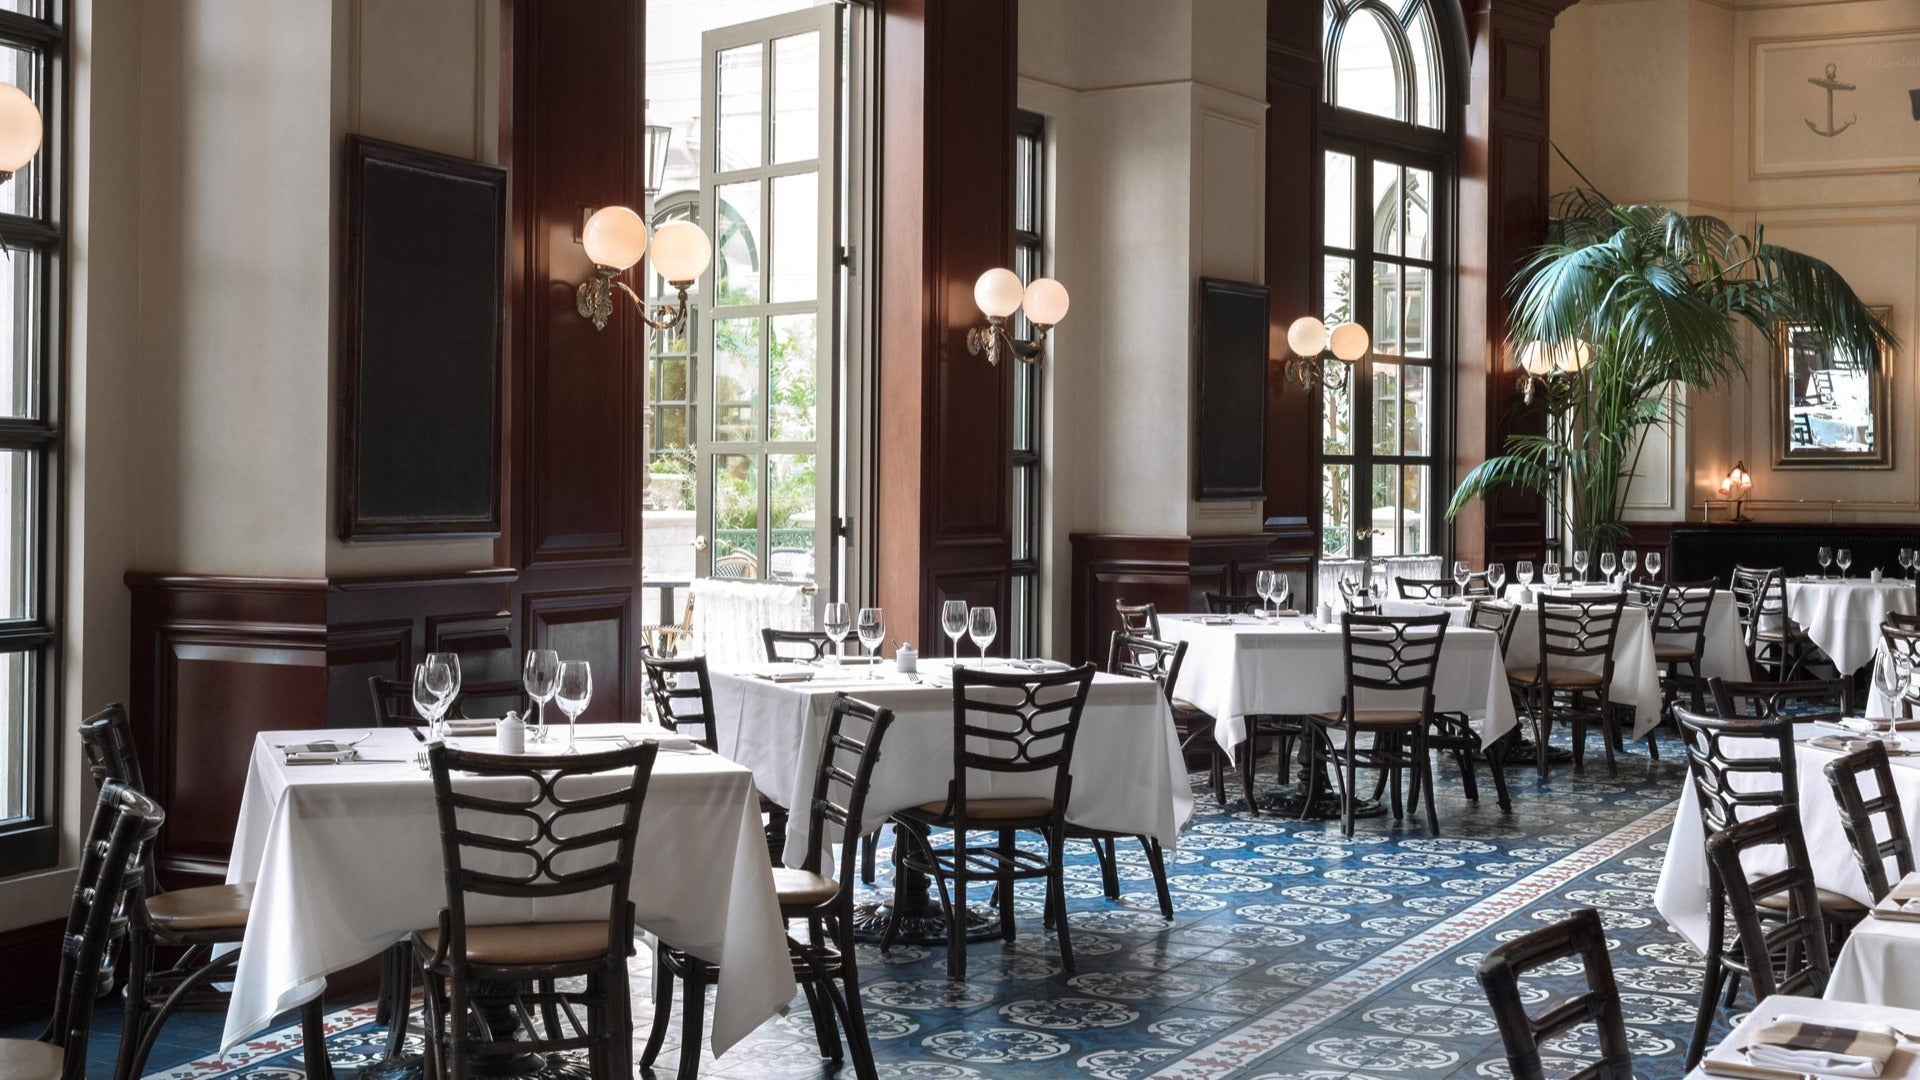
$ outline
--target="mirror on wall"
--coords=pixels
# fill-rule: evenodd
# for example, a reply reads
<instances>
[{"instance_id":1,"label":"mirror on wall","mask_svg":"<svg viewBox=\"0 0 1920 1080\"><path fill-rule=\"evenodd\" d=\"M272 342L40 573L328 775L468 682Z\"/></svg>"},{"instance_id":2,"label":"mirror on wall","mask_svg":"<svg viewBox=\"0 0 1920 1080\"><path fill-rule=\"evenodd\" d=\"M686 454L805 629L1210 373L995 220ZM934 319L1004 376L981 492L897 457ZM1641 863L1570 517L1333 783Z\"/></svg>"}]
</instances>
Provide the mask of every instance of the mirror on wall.
<instances>
[{"instance_id":1,"label":"mirror on wall","mask_svg":"<svg viewBox=\"0 0 1920 1080\"><path fill-rule=\"evenodd\" d=\"M1774 430L1777 468L1828 469L1883 469L1892 467L1892 434L1887 415L1891 398L1891 364L1884 357L1877 370L1829 346L1824 334L1812 327L1784 324L1777 334L1778 352L1773 371ZM1871 311L1884 322L1890 316L1890 307L1875 307Z\"/></svg>"}]
</instances>

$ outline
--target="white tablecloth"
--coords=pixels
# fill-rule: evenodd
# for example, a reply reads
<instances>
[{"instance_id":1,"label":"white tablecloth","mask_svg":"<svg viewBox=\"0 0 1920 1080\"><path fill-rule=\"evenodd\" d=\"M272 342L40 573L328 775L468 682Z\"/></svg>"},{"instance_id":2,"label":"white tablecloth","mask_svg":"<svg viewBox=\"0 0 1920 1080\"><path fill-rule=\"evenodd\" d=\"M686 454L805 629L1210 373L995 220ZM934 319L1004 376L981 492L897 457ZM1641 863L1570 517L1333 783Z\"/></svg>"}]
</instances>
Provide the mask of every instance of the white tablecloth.
<instances>
[{"instance_id":1,"label":"white tablecloth","mask_svg":"<svg viewBox=\"0 0 1920 1080\"><path fill-rule=\"evenodd\" d=\"M1800 815L1817 885L1870 905L1866 884L1844 831L1839 810L1822 769L1841 754L1802 742L1796 746ZM1704 831L1694 788L1690 780L1682 790L1655 894L1655 906L1677 932L1699 948L1705 947L1708 931L1708 872ZM1911 830L1920 828L1920 758L1896 757L1892 759L1894 781ZM1781 869L1782 863L1769 852L1757 852L1744 862L1751 876ZM1772 785L1737 773L1735 783L1751 784L1755 791ZM1731 753L1759 749L1744 740L1728 744ZM1804 737L1826 733L1826 729L1804 724L1797 733Z\"/></svg>"},{"instance_id":2,"label":"white tablecloth","mask_svg":"<svg viewBox=\"0 0 1920 1080\"><path fill-rule=\"evenodd\" d=\"M358 748L365 759L403 759L398 763L286 767L276 745L345 735L338 731L264 733L256 739L228 871L228 883L253 883L254 897L222 1041L225 1050L261 1029L276 1015L320 993L325 975L372 957L417 929L435 925L445 902L440 836L430 777L413 763L419 744L405 728L374 731ZM643 929L724 968L714 1008L712 1046L717 1056L787 1005L796 990L752 780L747 770L708 753L661 752L651 779L641 820L631 894ZM469 898L469 916L478 923L604 917L605 902L479 901ZM489 739L455 740L454 746L491 751ZM630 782L630 776L607 774L608 784ZM597 735L626 729L594 724Z\"/></svg>"},{"instance_id":3,"label":"white tablecloth","mask_svg":"<svg viewBox=\"0 0 1920 1080\"><path fill-rule=\"evenodd\" d=\"M1827 1000L1920 1009L1920 923L1869 917L1853 928L1835 964L1825 995Z\"/></svg>"},{"instance_id":4,"label":"white tablecloth","mask_svg":"<svg viewBox=\"0 0 1920 1080\"><path fill-rule=\"evenodd\" d=\"M836 693L841 692L895 712L866 804L862 832L871 831L900 809L947 797L953 773L953 701L950 661L922 658L918 684L886 666L878 679L866 679L864 669L820 669L814 681L778 683L743 672L711 674L720 753L751 769L762 794L790 810L785 858L797 865L812 842L805 805L814 788L821 741ZM1164 692L1150 680L1121 678L1100 673L1091 687L1074 749L1067 819L1072 823L1121 833L1152 836L1171 849L1194 807L1191 785ZM969 783L969 795L994 797L1052 795L1053 771L977 777ZM1016 668L997 661L989 669L999 674L1016 673Z\"/></svg>"},{"instance_id":5,"label":"white tablecloth","mask_svg":"<svg viewBox=\"0 0 1920 1080\"><path fill-rule=\"evenodd\" d=\"M1782 1017L1806 1018L1840 1024L1877 1024L1908 1032L1920 1031L1920 1012L1899 1008L1865 1006L1831 1000L1784 996L1772 996L1759 1003L1727 1037L1706 1055L1708 1060L1743 1066L1748 1063L1742 1051L1762 1027ZM1879 1080L1920 1080L1920 1061L1911 1045L1903 1045L1890 1059ZM1687 1080L1708 1080L1703 1066L1687 1074Z\"/></svg>"},{"instance_id":6,"label":"white tablecloth","mask_svg":"<svg viewBox=\"0 0 1920 1080\"><path fill-rule=\"evenodd\" d=\"M1843 674L1853 673L1870 661L1879 642L1881 626L1889 613L1915 614L1915 588L1911 582L1890 579L1877 584L1863 577L1845 580L1833 579L1827 581L1791 579L1786 584L1789 617L1805 629L1811 640L1823 650Z\"/></svg>"},{"instance_id":7,"label":"white tablecloth","mask_svg":"<svg viewBox=\"0 0 1920 1080\"><path fill-rule=\"evenodd\" d=\"M1254 617L1237 617L1228 625L1203 622L1194 615L1161 615L1162 636L1190 643L1175 694L1216 717L1216 739L1230 754L1246 737L1246 715L1302 715L1339 710L1346 689L1341 633L1335 628L1319 628L1309 619L1289 617L1266 622ZM1478 727L1484 743L1489 745L1515 726L1516 718L1496 635L1484 630L1450 627L1444 643L1435 686L1436 708L1466 714ZM1381 693L1363 695L1362 708L1416 701L1415 695Z\"/></svg>"}]
</instances>

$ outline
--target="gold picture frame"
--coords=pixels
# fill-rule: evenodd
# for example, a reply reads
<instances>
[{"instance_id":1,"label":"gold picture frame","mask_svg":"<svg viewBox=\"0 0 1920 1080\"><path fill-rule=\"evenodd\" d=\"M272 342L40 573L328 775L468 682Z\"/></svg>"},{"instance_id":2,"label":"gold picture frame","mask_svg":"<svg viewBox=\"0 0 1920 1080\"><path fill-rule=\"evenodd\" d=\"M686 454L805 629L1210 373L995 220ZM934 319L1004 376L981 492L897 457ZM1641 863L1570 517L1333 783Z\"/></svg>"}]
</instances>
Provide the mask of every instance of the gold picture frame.
<instances>
[{"instance_id":1,"label":"gold picture frame","mask_svg":"<svg viewBox=\"0 0 1920 1080\"><path fill-rule=\"evenodd\" d=\"M1776 469L1889 469L1893 467L1893 433L1889 420L1892 385L1892 358L1882 356L1876 371L1834 356L1817 330L1784 322L1777 327L1772 379L1772 422ZM1869 310L1884 323L1890 315L1891 307L1877 305Z\"/></svg>"}]
</instances>

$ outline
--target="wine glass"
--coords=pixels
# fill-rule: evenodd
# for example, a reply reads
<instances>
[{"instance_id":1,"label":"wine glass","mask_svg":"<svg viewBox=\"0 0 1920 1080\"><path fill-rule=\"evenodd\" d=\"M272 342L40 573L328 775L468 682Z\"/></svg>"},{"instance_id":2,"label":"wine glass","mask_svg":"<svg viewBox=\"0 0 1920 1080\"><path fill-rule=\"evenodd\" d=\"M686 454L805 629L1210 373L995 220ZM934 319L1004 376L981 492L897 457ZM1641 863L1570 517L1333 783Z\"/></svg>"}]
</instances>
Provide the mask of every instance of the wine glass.
<instances>
[{"instance_id":1,"label":"wine glass","mask_svg":"<svg viewBox=\"0 0 1920 1080\"><path fill-rule=\"evenodd\" d=\"M417 712L428 724L430 741L442 738L439 722L452 701L448 689L451 679L450 671L443 665L430 662L423 662L415 666L412 690L412 701Z\"/></svg>"},{"instance_id":2,"label":"wine glass","mask_svg":"<svg viewBox=\"0 0 1920 1080\"><path fill-rule=\"evenodd\" d=\"M1625 572L1626 581L1630 584L1638 565L1638 553L1632 549L1621 551L1620 558L1621 565Z\"/></svg>"},{"instance_id":3,"label":"wine glass","mask_svg":"<svg viewBox=\"0 0 1920 1080\"><path fill-rule=\"evenodd\" d=\"M1273 571L1269 569L1258 570L1255 576L1255 592L1263 601L1262 615L1267 615L1267 608L1271 606L1275 575Z\"/></svg>"},{"instance_id":4,"label":"wine glass","mask_svg":"<svg viewBox=\"0 0 1920 1080\"><path fill-rule=\"evenodd\" d=\"M1600 568L1604 582L1611 585L1618 570L1618 556L1613 552L1609 551L1602 554L1600 558Z\"/></svg>"},{"instance_id":5,"label":"wine glass","mask_svg":"<svg viewBox=\"0 0 1920 1080\"><path fill-rule=\"evenodd\" d=\"M997 634L997 622L994 608L982 606L972 608L969 613L969 636L979 649L982 666L986 667L986 650Z\"/></svg>"},{"instance_id":6,"label":"wine glass","mask_svg":"<svg viewBox=\"0 0 1920 1080\"><path fill-rule=\"evenodd\" d=\"M529 696L536 704L536 724L530 736L533 741L540 742L547 740L548 733L544 718L544 705L553 699L557 686L558 669L560 662L557 651L549 649L528 650L523 667L523 686Z\"/></svg>"},{"instance_id":7,"label":"wine glass","mask_svg":"<svg viewBox=\"0 0 1920 1080\"><path fill-rule=\"evenodd\" d=\"M1499 562L1492 562L1487 565L1486 574L1488 584L1497 600L1502 596L1502 590L1506 577L1505 566Z\"/></svg>"},{"instance_id":8,"label":"wine glass","mask_svg":"<svg viewBox=\"0 0 1920 1080\"><path fill-rule=\"evenodd\" d=\"M1589 553L1584 549L1576 551L1573 555L1573 566L1579 577L1579 583L1584 585L1587 581L1587 572L1589 565Z\"/></svg>"},{"instance_id":9,"label":"wine glass","mask_svg":"<svg viewBox=\"0 0 1920 1080\"><path fill-rule=\"evenodd\" d=\"M1913 672L1905 659L1896 655L1883 644L1878 648L1872 675L1875 689L1881 694L1882 700L1892 715L1897 717L1903 698L1911 683Z\"/></svg>"},{"instance_id":10,"label":"wine glass","mask_svg":"<svg viewBox=\"0 0 1920 1080\"><path fill-rule=\"evenodd\" d=\"M565 752L569 754L575 753L575 731L577 719L587 708L592 696L592 678L588 661L562 661L558 669L555 698L561 710L568 718L568 739Z\"/></svg>"},{"instance_id":11,"label":"wine glass","mask_svg":"<svg viewBox=\"0 0 1920 1080\"><path fill-rule=\"evenodd\" d=\"M952 642L953 666L960 666L959 641L967 634L968 624L968 607L964 600L949 600L943 603L942 612L942 629Z\"/></svg>"},{"instance_id":12,"label":"wine glass","mask_svg":"<svg viewBox=\"0 0 1920 1080\"><path fill-rule=\"evenodd\" d=\"M1457 560L1452 565L1452 577L1459 593L1463 594L1467 583L1471 576L1471 571L1469 563L1463 560Z\"/></svg>"},{"instance_id":13,"label":"wine glass","mask_svg":"<svg viewBox=\"0 0 1920 1080\"><path fill-rule=\"evenodd\" d=\"M833 660L835 667L841 664L841 646L853 627L851 610L846 602L831 602L823 606L822 622L823 630L833 643Z\"/></svg>"},{"instance_id":14,"label":"wine glass","mask_svg":"<svg viewBox=\"0 0 1920 1080\"><path fill-rule=\"evenodd\" d=\"M1529 587L1533 584L1535 577L1535 566L1531 560L1521 560L1516 563L1516 573L1518 582L1523 586Z\"/></svg>"},{"instance_id":15,"label":"wine glass","mask_svg":"<svg viewBox=\"0 0 1920 1080\"><path fill-rule=\"evenodd\" d=\"M1897 560L1903 572L1910 572L1913 560L1913 549L1909 548L1901 548L1898 553Z\"/></svg>"},{"instance_id":16,"label":"wine glass","mask_svg":"<svg viewBox=\"0 0 1920 1080\"><path fill-rule=\"evenodd\" d=\"M1646 554L1645 563L1646 570L1649 576L1650 583L1656 581L1663 565L1663 557L1658 551L1651 551Z\"/></svg>"},{"instance_id":17,"label":"wine glass","mask_svg":"<svg viewBox=\"0 0 1920 1080\"><path fill-rule=\"evenodd\" d=\"M461 669L458 654L451 652L429 652L424 660L428 665L437 664L447 669L449 677L446 693L445 707L442 711L443 718L451 710L461 690Z\"/></svg>"},{"instance_id":18,"label":"wine glass","mask_svg":"<svg viewBox=\"0 0 1920 1080\"><path fill-rule=\"evenodd\" d=\"M884 642L885 626L883 611L877 607L861 608L858 615L857 631L860 642L868 651L869 677L877 678L878 658L877 647Z\"/></svg>"},{"instance_id":19,"label":"wine glass","mask_svg":"<svg viewBox=\"0 0 1920 1080\"><path fill-rule=\"evenodd\" d=\"M1843 581L1848 577L1848 573L1853 562L1853 557L1850 549L1843 548L1836 551L1835 562L1840 569Z\"/></svg>"},{"instance_id":20,"label":"wine glass","mask_svg":"<svg viewBox=\"0 0 1920 1080\"><path fill-rule=\"evenodd\" d=\"M1542 568L1542 582L1549 587L1555 587L1559 584L1562 574L1562 567L1556 558L1548 558Z\"/></svg>"},{"instance_id":21,"label":"wine glass","mask_svg":"<svg viewBox=\"0 0 1920 1080\"><path fill-rule=\"evenodd\" d=\"M1816 559L1822 571L1821 576L1824 580L1828 575L1828 569L1833 560L1833 552L1831 548L1823 546L1817 549Z\"/></svg>"},{"instance_id":22,"label":"wine glass","mask_svg":"<svg viewBox=\"0 0 1920 1080\"><path fill-rule=\"evenodd\" d=\"M1291 584L1290 579L1285 572L1275 571L1272 599L1276 607L1276 619L1280 608L1284 609L1291 601Z\"/></svg>"}]
</instances>

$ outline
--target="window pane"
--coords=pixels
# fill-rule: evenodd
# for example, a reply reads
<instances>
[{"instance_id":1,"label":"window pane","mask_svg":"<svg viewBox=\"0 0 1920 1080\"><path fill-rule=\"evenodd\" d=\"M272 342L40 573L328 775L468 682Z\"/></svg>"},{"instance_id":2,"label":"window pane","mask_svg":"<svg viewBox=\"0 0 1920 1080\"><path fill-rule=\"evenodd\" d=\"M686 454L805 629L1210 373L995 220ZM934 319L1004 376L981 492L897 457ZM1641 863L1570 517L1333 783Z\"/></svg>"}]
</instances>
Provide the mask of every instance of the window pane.
<instances>
[{"instance_id":1,"label":"window pane","mask_svg":"<svg viewBox=\"0 0 1920 1080\"><path fill-rule=\"evenodd\" d=\"M13 619L33 618L38 615L35 584L37 580L39 492L42 461L38 451L10 450L0 452L0 526L0 557L6 561L0 569L0 618Z\"/></svg>"},{"instance_id":2,"label":"window pane","mask_svg":"<svg viewBox=\"0 0 1920 1080\"><path fill-rule=\"evenodd\" d=\"M759 43L721 51L716 61L717 128L715 170L721 172L754 167L762 164L762 82L763 52Z\"/></svg>"},{"instance_id":3,"label":"window pane","mask_svg":"<svg viewBox=\"0 0 1920 1080\"><path fill-rule=\"evenodd\" d=\"M659 379L655 394L656 401L675 402L688 400L688 363L686 359L667 357L659 360Z\"/></svg>"},{"instance_id":4,"label":"window pane","mask_svg":"<svg viewBox=\"0 0 1920 1080\"><path fill-rule=\"evenodd\" d=\"M1400 501L1398 467L1390 465L1375 465L1372 469L1372 506L1369 523L1374 532L1372 540L1372 554L1377 557L1401 554L1399 547L1400 532L1398 526Z\"/></svg>"},{"instance_id":5,"label":"window pane","mask_svg":"<svg viewBox=\"0 0 1920 1080\"><path fill-rule=\"evenodd\" d=\"M1399 453L1399 425L1398 420L1401 404L1401 388L1400 371L1397 365L1390 363L1376 363L1373 367L1372 387L1373 391L1373 449L1376 454L1393 455Z\"/></svg>"},{"instance_id":6,"label":"window pane","mask_svg":"<svg viewBox=\"0 0 1920 1080\"><path fill-rule=\"evenodd\" d=\"M8 366L0 375L0 418L37 418L39 413L38 379L41 353L39 312L45 265L44 255L37 250L17 246L10 252L0 253L5 270L2 280L8 287L4 298L0 298L0 357L7 358ZM4 198L5 187L0 187L0 198Z\"/></svg>"},{"instance_id":7,"label":"window pane","mask_svg":"<svg viewBox=\"0 0 1920 1080\"><path fill-rule=\"evenodd\" d=\"M810 172L775 178L772 182L770 301L775 302L804 301L815 299L820 255L818 228L818 175Z\"/></svg>"},{"instance_id":8,"label":"window pane","mask_svg":"<svg viewBox=\"0 0 1920 1080\"><path fill-rule=\"evenodd\" d=\"M1427 515L1430 492L1431 468L1424 466L1402 466L1401 500L1403 508L1399 551L1404 554L1428 554L1430 549Z\"/></svg>"},{"instance_id":9,"label":"window pane","mask_svg":"<svg viewBox=\"0 0 1920 1080\"><path fill-rule=\"evenodd\" d=\"M1397 35L1397 28L1390 28L1373 9L1361 9L1349 18L1337 49L1334 104L1341 107L1399 120L1407 119L1402 108L1400 78L1396 70L1388 34Z\"/></svg>"},{"instance_id":10,"label":"window pane","mask_svg":"<svg viewBox=\"0 0 1920 1080\"><path fill-rule=\"evenodd\" d=\"M1329 256L1324 258L1321 311L1324 321L1330 326L1352 320L1353 259Z\"/></svg>"},{"instance_id":11,"label":"window pane","mask_svg":"<svg viewBox=\"0 0 1920 1080\"><path fill-rule=\"evenodd\" d=\"M1352 517L1351 466L1343 464L1323 465L1323 507L1322 516L1323 552L1329 556L1347 556L1352 550Z\"/></svg>"},{"instance_id":12,"label":"window pane","mask_svg":"<svg viewBox=\"0 0 1920 1080\"><path fill-rule=\"evenodd\" d=\"M756 304L761 301L760 270L764 246L760 234L761 187L758 181L741 182L717 187L717 197L720 234L717 241L717 305Z\"/></svg>"},{"instance_id":13,"label":"window pane","mask_svg":"<svg viewBox=\"0 0 1920 1080\"><path fill-rule=\"evenodd\" d=\"M1400 336L1400 266L1383 262L1374 265L1372 351L1378 354L1401 355L1402 351Z\"/></svg>"},{"instance_id":14,"label":"window pane","mask_svg":"<svg viewBox=\"0 0 1920 1080\"><path fill-rule=\"evenodd\" d=\"M39 666L36 654L17 652L0 655L0 821L26 818L34 810L31 783L35 770L35 741L36 711L34 697L35 675Z\"/></svg>"},{"instance_id":15,"label":"window pane","mask_svg":"<svg viewBox=\"0 0 1920 1080\"><path fill-rule=\"evenodd\" d=\"M770 369L769 439L773 441L812 441L815 436L817 420L817 318L813 314L772 317L769 355Z\"/></svg>"},{"instance_id":16,"label":"window pane","mask_svg":"<svg viewBox=\"0 0 1920 1080\"><path fill-rule=\"evenodd\" d=\"M1431 271L1417 267L1406 267L1401 298L1402 316L1401 329L1404 335L1402 350L1405 356L1432 357L1432 349L1430 313Z\"/></svg>"},{"instance_id":17,"label":"window pane","mask_svg":"<svg viewBox=\"0 0 1920 1080\"><path fill-rule=\"evenodd\" d=\"M820 73L818 32L774 40L774 162L791 162L813 159L818 156Z\"/></svg>"},{"instance_id":18,"label":"window pane","mask_svg":"<svg viewBox=\"0 0 1920 1080\"><path fill-rule=\"evenodd\" d=\"M1015 465L1013 476L1013 516L1014 532L1011 557L1016 560L1030 560L1034 558L1035 501L1034 497L1038 470L1035 465Z\"/></svg>"},{"instance_id":19,"label":"window pane","mask_svg":"<svg viewBox=\"0 0 1920 1080\"><path fill-rule=\"evenodd\" d=\"M1025 232L1039 232L1041 227L1039 200L1041 157L1041 146L1039 140L1026 136L1020 136L1016 138L1015 183L1015 230Z\"/></svg>"},{"instance_id":20,"label":"window pane","mask_svg":"<svg viewBox=\"0 0 1920 1080\"><path fill-rule=\"evenodd\" d=\"M1376 160L1373 171L1373 226L1372 231L1373 249L1380 253L1396 255L1401 253L1402 232L1400 225L1400 166Z\"/></svg>"},{"instance_id":21,"label":"window pane","mask_svg":"<svg viewBox=\"0 0 1920 1080\"><path fill-rule=\"evenodd\" d=\"M1323 431L1322 448L1324 454L1345 455L1352 453L1352 379L1345 388L1338 388L1329 382L1322 382L1322 415Z\"/></svg>"},{"instance_id":22,"label":"window pane","mask_svg":"<svg viewBox=\"0 0 1920 1080\"><path fill-rule=\"evenodd\" d=\"M42 117L46 116L45 61L41 54L11 46L0 45L0 81L16 86L26 93L40 109ZM0 188L0 211L27 216L43 216L40 192L42 182L40 157L49 151L44 136L41 152ZM18 10L18 0L0 0L0 9Z\"/></svg>"},{"instance_id":23,"label":"window pane","mask_svg":"<svg viewBox=\"0 0 1920 1080\"><path fill-rule=\"evenodd\" d=\"M758 535L760 492L754 458L747 455L715 455L712 459L712 497L714 535L708 550L714 561L715 576L758 578L760 562Z\"/></svg>"},{"instance_id":24,"label":"window pane","mask_svg":"<svg viewBox=\"0 0 1920 1080\"><path fill-rule=\"evenodd\" d=\"M1413 117L1416 123L1431 128L1440 128L1441 91L1436 74L1438 69L1437 58L1438 54L1431 21L1426 4L1422 3L1417 6L1407 34L1413 61L1415 108Z\"/></svg>"},{"instance_id":25,"label":"window pane","mask_svg":"<svg viewBox=\"0 0 1920 1080\"><path fill-rule=\"evenodd\" d=\"M1353 187L1354 159L1349 155L1328 151L1325 156L1325 189L1324 202L1325 224L1325 242L1329 247L1353 248Z\"/></svg>"},{"instance_id":26,"label":"window pane","mask_svg":"<svg viewBox=\"0 0 1920 1080\"><path fill-rule=\"evenodd\" d=\"M755 440L759 429L756 406L760 395L760 319L756 317L715 319L714 377L714 439L725 443Z\"/></svg>"},{"instance_id":27,"label":"window pane","mask_svg":"<svg viewBox=\"0 0 1920 1080\"><path fill-rule=\"evenodd\" d=\"M1432 369L1424 365L1409 364L1402 367L1403 401L1400 415L1403 438L1402 453L1412 456L1422 456L1430 453L1430 433Z\"/></svg>"},{"instance_id":28,"label":"window pane","mask_svg":"<svg viewBox=\"0 0 1920 1080\"><path fill-rule=\"evenodd\" d=\"M813 581L816 573L815 512L816 481L815 458L813 454L769 454L767 458L769 545L771 552L767 576L771 579Z\"/></svg>"},{"instance_id":29,"label":"window pane","mask_svg":"<svg viewBox=\"0 0 1920 1080\"><path fill-rule=\"evenodd\" d=\"M1038 422L1037 413L1038 409L1037 400L1039 389L1040 365L1019 364L1013 372L1014 400L1014 430L1013 447L1014 451L1033 452L1038 451L1036 427Z\"/></svg>"},{"instance_id":30,"label":"window pane","mask_svg":"<svg viewBox=\"0 0 1920 1080\"><path fill-rule=\"evenodd\" d=\"M1431 230L1431 201L1433 189L1433 179L1430 171L1409 167L1404 170L1405 180L1404 198L1406 227L1405 253L1412 258L1429 260L1433 258Z\"/></svg>"}]
</instances>

